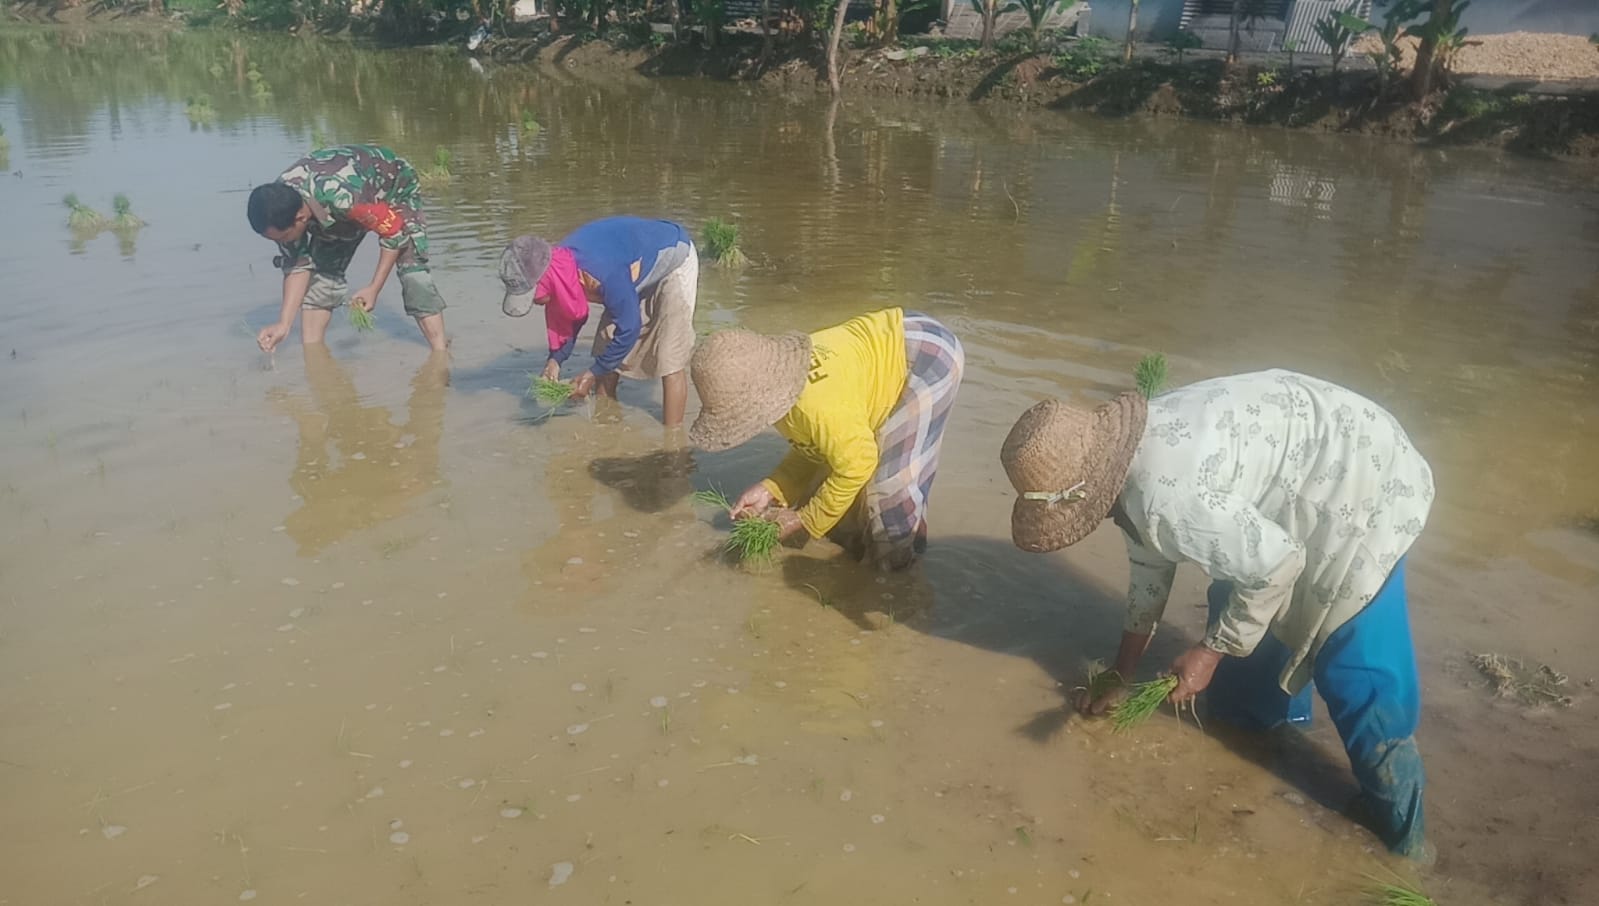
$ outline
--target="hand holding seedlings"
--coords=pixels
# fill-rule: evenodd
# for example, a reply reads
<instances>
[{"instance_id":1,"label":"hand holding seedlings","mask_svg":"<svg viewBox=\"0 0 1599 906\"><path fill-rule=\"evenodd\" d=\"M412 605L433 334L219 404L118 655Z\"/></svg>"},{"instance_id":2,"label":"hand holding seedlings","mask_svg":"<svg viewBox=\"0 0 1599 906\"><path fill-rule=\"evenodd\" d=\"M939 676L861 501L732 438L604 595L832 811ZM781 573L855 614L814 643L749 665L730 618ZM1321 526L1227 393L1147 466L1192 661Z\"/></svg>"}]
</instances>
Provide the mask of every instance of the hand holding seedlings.
<instances>
[{"instance_id":1,"label":"hand holding seedlings","mask_svg":"<svg viewBox=\"0 0 1599 906\"><path fill-rule=\"evenodd\" d=\"M1181 704L1192 699L1209 686L1223 655L1201 644L1193 646L1173 661L1171 667L1171 674L1178 681L1169 696L1172 704Z\"/></svg>"}]
</instances>

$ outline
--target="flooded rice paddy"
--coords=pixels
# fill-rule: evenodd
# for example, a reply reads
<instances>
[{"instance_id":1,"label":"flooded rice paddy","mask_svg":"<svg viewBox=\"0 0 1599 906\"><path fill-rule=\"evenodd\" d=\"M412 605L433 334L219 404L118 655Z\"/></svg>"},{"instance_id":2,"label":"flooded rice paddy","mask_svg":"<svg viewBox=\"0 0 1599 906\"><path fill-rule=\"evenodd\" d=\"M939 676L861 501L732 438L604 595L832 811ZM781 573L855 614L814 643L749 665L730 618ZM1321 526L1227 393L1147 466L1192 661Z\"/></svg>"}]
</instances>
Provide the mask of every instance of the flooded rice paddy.
<instances>
[{"instance_id":1,"label":"flooded rice paddy","mask_svg":"<svg viewBox=\"0 0 1599 906\"><path fill-rule=\"evenodd\" d=\"M1068 717L1062 705L1088 659L1113 652L1126 573L1122 543L1109 527L1067 554L1028 556L1009 545L1010 490L996 459L1003 432L1032 400L1122 389L1142 353L1164 351L1178 381L1276 365L1344 382L1391 407L1435 466L1441 497L1412 561L1413 611L1425 683L1430 825L1440 861L1423 879L1442 903L1590 903L1599 755L1592 646L1599 637L1599 174L1548 162L1176 122L1118 121L851 98L842 105L730 86L473 64L451 53L370 51L314 42L35 30L0 32L0 121L10 142L0 207L0 903L501 903L1346 904L1390 864L1339 810L1353 790L1332 727L1255 741L1163 717L1127 737ZM905 305L947 320L966 343L968 370L940 472L927 561L911 576L879 580L816 544L755 575L713 561L722 530L688 500L694 488L742 489L781 455L775 435L719 456L663 448L657 385L625 384L622 409L548 417L521 394L543 359L540 325L501 316L494 263L505 239L623 211L739 223L750 268L702 272L699 325L808 330L874 307ZM327 348L259 354L252 338L278 306L272 248L245 225L245 194L310 147L315 138L382 141L418 161L450 148L456 174L427 197L452 355L430 360L390 283L367 335L336 319ZM1574 708L1530 711L1490 697L1466 656L1487 650L1568 671ZM1155 670L1200 629L1200 578L1186 573L1147 668ZM103 211L124 191L145 228L90 236L67 229L66 192Z\"/></svg>"}]
</instances>

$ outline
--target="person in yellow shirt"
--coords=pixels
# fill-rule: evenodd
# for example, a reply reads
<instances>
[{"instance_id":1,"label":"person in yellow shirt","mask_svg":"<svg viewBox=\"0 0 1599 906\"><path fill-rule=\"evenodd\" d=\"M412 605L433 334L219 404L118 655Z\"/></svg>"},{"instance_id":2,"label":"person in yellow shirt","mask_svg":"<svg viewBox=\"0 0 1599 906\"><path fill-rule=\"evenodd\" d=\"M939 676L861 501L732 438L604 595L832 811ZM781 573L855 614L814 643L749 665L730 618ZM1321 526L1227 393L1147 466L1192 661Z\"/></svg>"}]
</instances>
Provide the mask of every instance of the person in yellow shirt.
<instances>
[{"instance_id":1,"label":"person in yellow shirt","mask_svg":"<svg viewBox=\"0 0 1599 906\"><path fill-rule=\"evenodd\" d=\"M702 450L720 451L748 442L770 424L790 443L791 451L768 478L744 491L733 505L732 516L760 515L780 524L784 539L800 534L831 538L853 556L885 569L904 569L925 549L927 508L944 429L962 377L965 356L958 338L944 325L928 316L893 308L870 313L809 335L768 336L741 329L719 330L699 343L689 369L702 407L689 432L690 441Z\"/></svg>"}]
</instances>

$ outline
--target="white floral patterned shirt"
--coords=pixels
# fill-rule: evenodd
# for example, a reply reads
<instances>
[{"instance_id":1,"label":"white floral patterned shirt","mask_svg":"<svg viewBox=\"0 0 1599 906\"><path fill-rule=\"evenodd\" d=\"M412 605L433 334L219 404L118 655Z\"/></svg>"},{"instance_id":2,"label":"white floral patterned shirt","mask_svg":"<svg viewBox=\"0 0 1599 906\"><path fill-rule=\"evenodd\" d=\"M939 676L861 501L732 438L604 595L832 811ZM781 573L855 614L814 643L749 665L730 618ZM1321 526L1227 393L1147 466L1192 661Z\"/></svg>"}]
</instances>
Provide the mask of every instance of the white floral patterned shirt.
<instances>
[{"instance_id":1,"label":"white floral patterned shirt","mask_svg":"<svg viewBox=\"0 0 1599 906\"><path fill-rule=\"evenodd\" d=\"M1309 681L1317 651L1333 631L1357 614L1372 599L1423 528L1435 494L1431 470L1395 419L1380 406L1344 388L1304 375L1278 370L1207 380L1151 399L1143 438L1134 456L1119 502L1138 537L1127 536L1131 574L1126 630L1152 633L1164 612L1179 562L1195 562L1212 580L1233 582L1233 594L1222 617L1210 625L1203 644L1227 655L1248 656L1269 630L1294 653L1280 678L1283 689L1294 693Z\"/></svg>"}]
</instances>

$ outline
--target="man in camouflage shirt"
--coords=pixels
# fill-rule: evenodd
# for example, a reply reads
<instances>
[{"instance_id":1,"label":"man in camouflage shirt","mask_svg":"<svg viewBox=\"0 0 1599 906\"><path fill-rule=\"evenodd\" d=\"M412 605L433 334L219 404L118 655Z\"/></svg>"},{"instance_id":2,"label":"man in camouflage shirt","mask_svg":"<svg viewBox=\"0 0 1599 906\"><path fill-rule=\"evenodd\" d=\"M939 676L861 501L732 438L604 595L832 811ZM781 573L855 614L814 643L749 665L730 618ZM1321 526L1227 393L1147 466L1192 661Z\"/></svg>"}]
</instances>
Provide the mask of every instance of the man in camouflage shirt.
<instances>
[{"instance_id":1,"label":"man in camouflage shirt","mask_svg":"<svg viewBox=\"0 0 1599 906\"><path fill-rule=\"evenodd\" d=\"M435 351L446 348L442 314L446 306L427 267L428 243L417 174L412 165L387 148L371 145L346 145L316 151L296 162L274 182L258 186L251 194L247 210L252 229L280 246L280 255L274 260L284 273L282 309L277 323L260 331L257 343L269 352L289 334L297 314L303 311L302 340L306 343L322 343L333 310L343 303L348 289L344 273L368 230L380 236L379 262L372 283L350 295L350 303L370 312L390 273L397 267L405 312L415 318L425 339Z\"/></svg>"}]
</instances>

